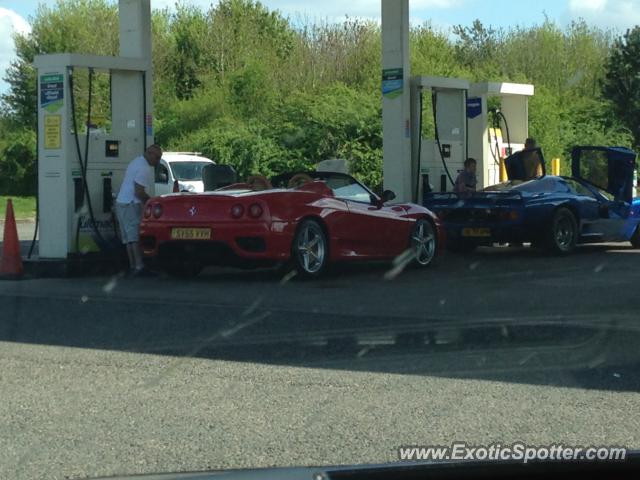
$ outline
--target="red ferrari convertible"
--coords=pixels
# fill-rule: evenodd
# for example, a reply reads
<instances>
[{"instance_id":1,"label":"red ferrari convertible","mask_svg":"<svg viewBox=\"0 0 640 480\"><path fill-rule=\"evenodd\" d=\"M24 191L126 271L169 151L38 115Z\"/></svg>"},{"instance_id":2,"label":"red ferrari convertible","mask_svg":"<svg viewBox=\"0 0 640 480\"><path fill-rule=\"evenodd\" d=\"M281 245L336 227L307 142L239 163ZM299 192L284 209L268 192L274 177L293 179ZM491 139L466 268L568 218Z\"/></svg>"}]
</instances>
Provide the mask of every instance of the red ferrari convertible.
<instances>
[{"instance_id":1,"label":"red ferrari convertible","mask_svg":"<svg viewBox=\"0 0 640 480\"><path fill-rule=\"evenodd\" d=\"M394 194L388 191L380 198L351 176L341 173L311 172L281 175L269 181L263 177L252 177L248 183L232 185L219 190L202 194L184 193L171 194L151 199L146 205L140 231L140 240L145 257L170 274L185 276L197 275L205 265L257 266L290 263L302 276L313 277L320 276L331 262L354 260L373 260L392 259L402 255L421 267L428 267L443 248L444 230L438 218L426 208L413 204L393 204Z\"/></svg>"}]
</instances>

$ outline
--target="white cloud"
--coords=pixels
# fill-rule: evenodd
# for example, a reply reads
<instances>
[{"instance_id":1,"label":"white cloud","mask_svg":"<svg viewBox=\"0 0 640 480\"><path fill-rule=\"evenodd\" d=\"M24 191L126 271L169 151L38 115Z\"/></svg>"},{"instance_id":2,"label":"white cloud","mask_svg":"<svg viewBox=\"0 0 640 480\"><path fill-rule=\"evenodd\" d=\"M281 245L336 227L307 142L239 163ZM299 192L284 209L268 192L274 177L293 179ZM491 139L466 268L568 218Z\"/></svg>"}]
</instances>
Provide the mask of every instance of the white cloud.
<instances>
[{"instance_id":1,"label":"white cloud","mask_svg":"<svg viewBox=\"0 0 640 480\"><path fill-rule=\"evenodd\" d=\"M410 7L419 9L432 8L452 8L460 6L460 4L464 1L460 0L410 0Z\"/></svg>"},{"instance_id":2,"label":"white cloud","mask_svg":"<svg viewBox=\"0 0 640 480\"><path fill-rule=\"evenodd\" d=\"M568 7L568 13L571 19L582 18L589 23L604 27L610 27L623 30L634 26L640 23L640 0L569 0Z\"/></svg>"},{"instance_id":3,"label":"white cloud","mask_svg":"<svg viewBox=\"0 0 640 480\"><path fill-rule=\"evenodd\" d=\"M602 11L606 6L608 0L570 0L569 7L571 11L582 11L580 10L589 11Z\"/></svg>"},{"instance_id":4,"label":"white cloud","mask_svg":"<svg viewBox=\"0 0 640 480\"><path fill-rule=\"evenodd\" d=\"M15 58L15 47L12 34L17 33L25 34L30 32L30 26L26 20L14 11L6 8L0 7L0 71L3 77L12 60ZM6 92L7 85L0 79L0 93Z\"/></svg>"}]
</instances>

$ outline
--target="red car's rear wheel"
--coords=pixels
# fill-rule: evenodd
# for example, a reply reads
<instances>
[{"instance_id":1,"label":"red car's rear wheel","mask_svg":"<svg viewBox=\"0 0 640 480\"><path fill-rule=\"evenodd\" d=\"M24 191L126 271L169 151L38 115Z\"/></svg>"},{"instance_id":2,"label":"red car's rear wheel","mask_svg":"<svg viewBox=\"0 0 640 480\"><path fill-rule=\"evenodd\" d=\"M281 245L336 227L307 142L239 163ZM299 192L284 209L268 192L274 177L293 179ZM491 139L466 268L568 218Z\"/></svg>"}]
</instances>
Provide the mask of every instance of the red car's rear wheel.
<instances>
[{"instance_id":1,"label":"red car's rear wheel","mask_svg":"<svg viewBox=\"0 0 640 480\"><path fill-rule=\"evenodd\" d=\"M305 277L318 277L325 271L329 260L328 241L323 229L317 221L309 219L302 222L299 227L294 238L292 248L292 258L295 267L299 274Z\"/></svg>"}]
</instances>

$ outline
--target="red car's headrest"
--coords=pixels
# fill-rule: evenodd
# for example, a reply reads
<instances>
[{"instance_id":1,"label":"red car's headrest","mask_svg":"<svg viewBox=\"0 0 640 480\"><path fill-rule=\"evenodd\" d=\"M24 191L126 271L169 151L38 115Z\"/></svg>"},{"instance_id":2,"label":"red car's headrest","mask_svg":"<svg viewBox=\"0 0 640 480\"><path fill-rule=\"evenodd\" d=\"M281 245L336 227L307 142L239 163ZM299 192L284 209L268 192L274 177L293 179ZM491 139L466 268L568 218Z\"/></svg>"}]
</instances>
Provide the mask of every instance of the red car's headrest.
<instances>
[{"instance_id":1,"label":"red car's headrest","mask_svg":"<svg viewBox=\"0 0 640 480\"><path fill-rule=\"evenodd\" d=\"M296 190L310 192L319 194L325 196L333 197L334 195L333 191L329 188L325 182L320 180L314 180L316 181L306 183L296 188Z\"/></svg>"}]
</instances>

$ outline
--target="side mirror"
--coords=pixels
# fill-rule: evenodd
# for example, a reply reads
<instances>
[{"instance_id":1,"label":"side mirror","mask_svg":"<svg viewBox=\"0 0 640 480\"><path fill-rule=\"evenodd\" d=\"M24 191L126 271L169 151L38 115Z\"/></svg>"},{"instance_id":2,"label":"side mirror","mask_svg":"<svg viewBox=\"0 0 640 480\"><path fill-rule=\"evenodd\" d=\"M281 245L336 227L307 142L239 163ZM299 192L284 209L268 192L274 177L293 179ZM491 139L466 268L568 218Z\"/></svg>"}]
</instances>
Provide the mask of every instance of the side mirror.
<instances>
[{"instance_id":1,"label":"side mirror","mask_svg":"<svg viewBox=\"0 0 640 480\"><path fill-rule=\"evenodd\" d=\"M389 190L385 190L382 195L381 199L382 203L386 203L395 199L396 199L396 195L393 191Z\"/></svg>"},{"instance_id":2,"label":"side mirror","mask_svg":"<svg viewBox=\"0 0 640 480\"><path fill-rule=\"evenodd\" d=\"M159 183L168 183L168 177L167 173L163 172L161 172L158 174L157 181Z\"/></svg>"}]
</instances>

